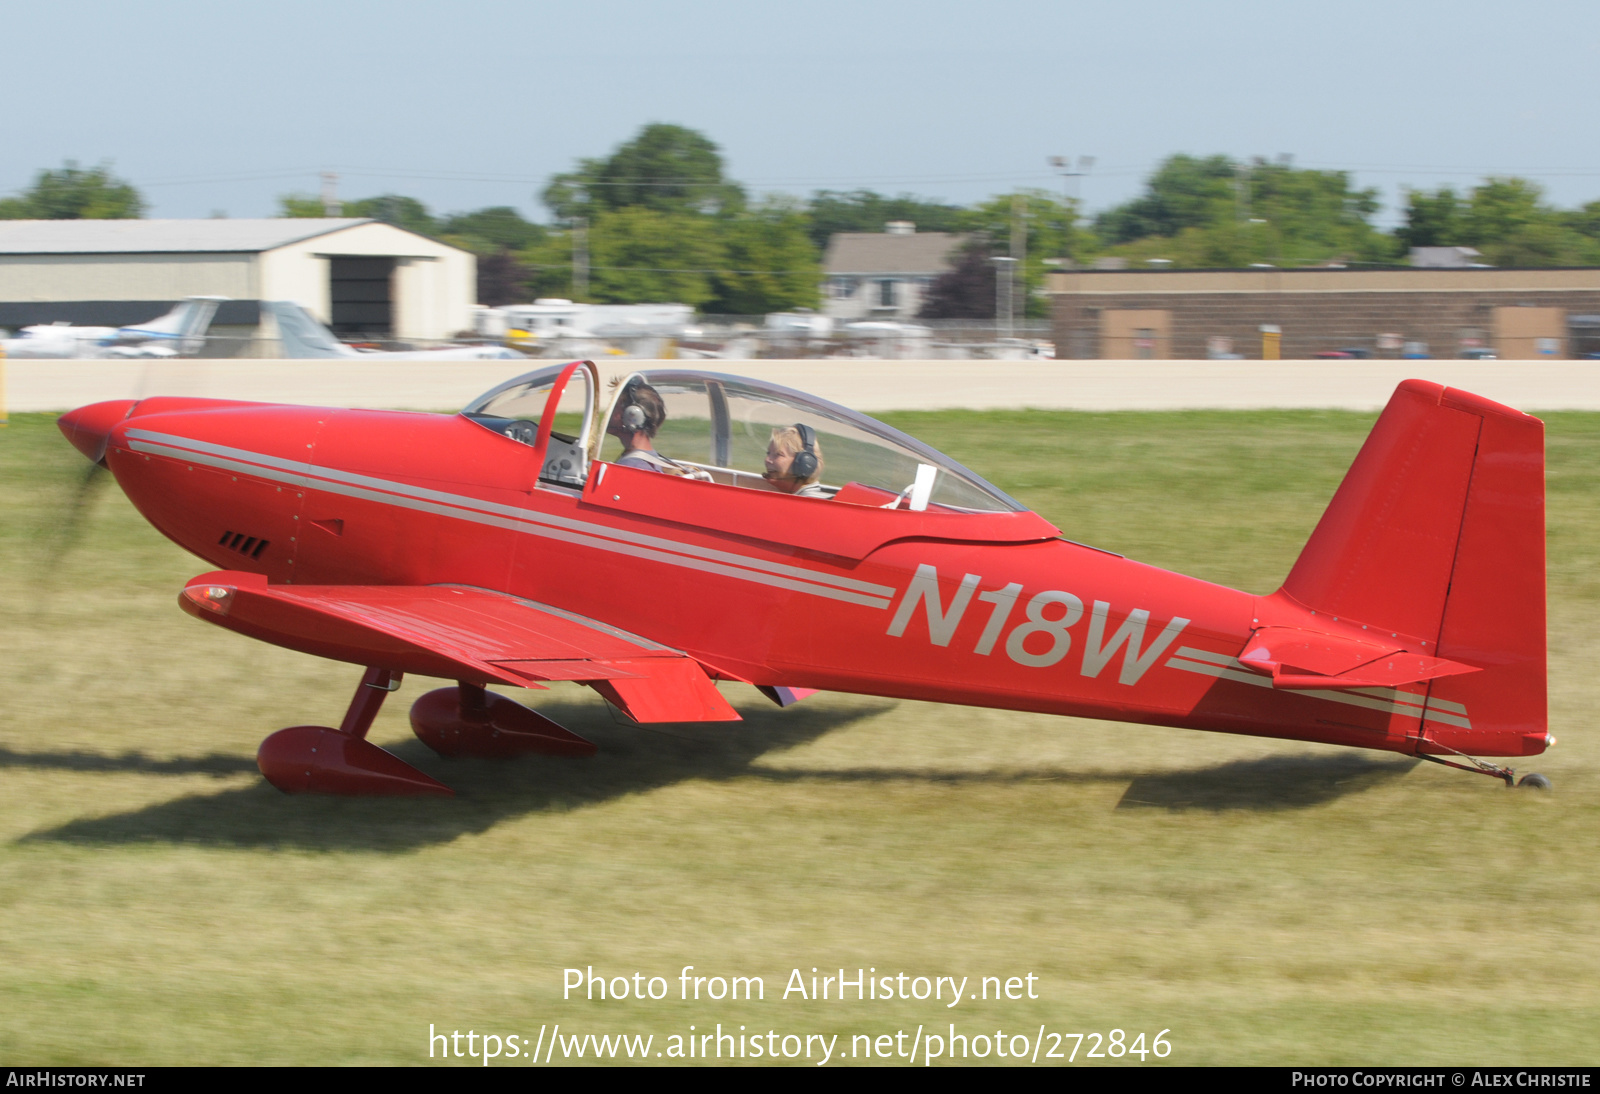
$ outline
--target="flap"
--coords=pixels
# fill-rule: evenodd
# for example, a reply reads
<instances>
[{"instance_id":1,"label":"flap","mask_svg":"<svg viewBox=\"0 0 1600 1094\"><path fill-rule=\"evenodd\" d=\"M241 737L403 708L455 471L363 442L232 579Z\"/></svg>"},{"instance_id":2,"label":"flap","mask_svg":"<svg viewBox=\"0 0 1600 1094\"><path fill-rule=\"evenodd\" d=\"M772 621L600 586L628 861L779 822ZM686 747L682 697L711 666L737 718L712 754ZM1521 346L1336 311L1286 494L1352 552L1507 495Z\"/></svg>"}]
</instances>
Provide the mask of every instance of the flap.
<instances>
[{"instance_id":1,"label":"flap","mask_svg":"<svg viewBox=\"0 0 1600 1094\"><path fill-rule=\"evenodd\" d=\"M741 716L729 705L695 661L686 658L676 660L654 659L647 662L628 663L626 667L640 674L629 678L618 677L593 682L591 686L635 721L641 723L676 722L739 721Z\"/></svg>"},{"instance_id":2,"label":"flap","mask_svg":"<svg viewBox=\"0 0 1600 1094\"><path fill-rule=\"evenodd\" d=\"M1298 628L1264 626L1255 632L1237 660L1249 669L1271 676L1274 689L1299 690L1345 687L1390 687L1479 670L1475 667L1404 650L1399 646Z\"/></svg>"},{"instance_id":3,"label":"flap","mask_svg":"<svg viewBox=\"0 0 1600 1094\"><path fill-rule=\"evenodd\" d=\"M639 721L739 720L698 663L679 651L575 613L485 589L460 586L270 586L261 575L220 570L190 580L179 599L184 609L197 617L257 639L330 659L444 678L536 688L540 681L560 680L627 685L620 689L596 688Z\"/></svg>"},{"instance_id":4,"label":"flap","mask_svg":"<svg viewBox=\"0 0 1600 1094\"><path fill-rule=\"evenodd\" d=\"M640 516L860 560L885 544L907 538L939 539L983 543L1018 543L1058 538L1059 530L1034 512L967 512L935 508L924 511L879 508L873 504L799 496L704 481L617 465L597 463L583 491L583 503Z\"/></svg>"}]
</instances>

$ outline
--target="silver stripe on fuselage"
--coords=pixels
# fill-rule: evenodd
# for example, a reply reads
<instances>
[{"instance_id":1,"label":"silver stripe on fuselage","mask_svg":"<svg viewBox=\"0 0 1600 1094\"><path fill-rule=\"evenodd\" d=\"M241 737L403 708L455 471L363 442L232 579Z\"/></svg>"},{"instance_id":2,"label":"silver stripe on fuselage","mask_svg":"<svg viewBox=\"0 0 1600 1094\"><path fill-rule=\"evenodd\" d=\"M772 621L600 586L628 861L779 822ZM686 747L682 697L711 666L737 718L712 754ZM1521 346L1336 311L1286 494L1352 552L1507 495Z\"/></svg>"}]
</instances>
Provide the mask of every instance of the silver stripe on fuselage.
<instances>
[{"instance_id":1,"label":"silver stripe on fuselage","mask_svg":"<svg viewBox=\"0 0 1600 1094\"><path fill-rule=\"evenodd\" d=\"M1470 729L1472 725L1467 718L1441 712L1432 708L1444 706L1444 702L1429 699L1426 695L1389 689L1363 687L1349 690L1297 689L1281 689L1281 693L1310 697ZM1264 688L1273 689L1270 677L1251 671L1234 657L1191 647L1182 647L1165 663L1169 667ZM1467 708L1451 702L1450 707L1460 710L1464 716Z\"/></svg>"},{"instance_id":2,"label":"silver stripe on fuselage","mask_svg":"<svg viewBox=\"0 0 1600 1094\"><path fill-rule=\"evenodd\" d=\"M195 440L130 428L126 435L180 449L167 455L187 455L191 450L287 471L306 477L306 486L314 479L338 481L498 513L527 523L546 524L594 534L623 538L672 551L773 572L889 598L897 591L892 587L714 549L656 537L475 498L369 476Z\"/></svg>"},{"instance_id":3,"label":"silver stripe on fuselage","mask_svg":"<svg viewBox=\"0 0 1600 1094\"><path fill-rule=\"evenodd\" d=\"M303 488L315 489L504 528L585 546L886 610L896 590L891 587L551 515L478 499L198 441L131 428L126 432L132 450L244 473Z\"/></svg>"}]
</instances>

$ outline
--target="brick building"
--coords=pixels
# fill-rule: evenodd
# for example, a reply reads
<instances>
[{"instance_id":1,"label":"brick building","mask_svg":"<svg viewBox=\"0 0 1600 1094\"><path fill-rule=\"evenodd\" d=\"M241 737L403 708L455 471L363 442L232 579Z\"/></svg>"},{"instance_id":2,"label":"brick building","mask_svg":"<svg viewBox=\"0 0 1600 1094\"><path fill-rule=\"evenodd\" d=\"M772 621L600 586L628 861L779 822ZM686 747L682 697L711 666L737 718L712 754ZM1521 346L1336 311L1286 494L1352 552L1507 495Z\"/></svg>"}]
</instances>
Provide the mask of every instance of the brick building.
<instances>
[{"instance_id":1,"label":"brick building","mask_svg":"<svg viewBox=\"0 0 1600 1094\"><path fill-rule=\"evenodd\" d=\"M1452 268L1424 269L1075 270L1052 274L1048 280L1057 357L1106 359L1240 357L1258 360L1276 339L1283 358L1309 358L1326 351L1357 350L1375 357L1414 355L1450 358L1491 351L1507 359L1565 358L1600 351L1600 267L1547 269Z\"/></svg>"}]
</instances>

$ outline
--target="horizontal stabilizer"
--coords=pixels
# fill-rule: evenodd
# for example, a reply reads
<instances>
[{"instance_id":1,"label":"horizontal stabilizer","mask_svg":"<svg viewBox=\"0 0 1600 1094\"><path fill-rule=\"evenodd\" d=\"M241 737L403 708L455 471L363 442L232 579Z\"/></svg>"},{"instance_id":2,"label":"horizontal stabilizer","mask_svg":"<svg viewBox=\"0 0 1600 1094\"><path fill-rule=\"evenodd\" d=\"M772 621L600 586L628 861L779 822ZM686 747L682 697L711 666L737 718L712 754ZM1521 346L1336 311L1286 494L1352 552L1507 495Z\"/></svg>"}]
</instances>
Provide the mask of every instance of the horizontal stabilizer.
<instances>
[{"instance_id":1,"label":"horizontal stabilizer","mask_svg":"<svg viewBox=\"0 0 1600 1094\"><path fill-rule=\"evenodd\" d=\"M1274 689L1303 690L1345 687L1391 687L1479 670L1473 666L1407 651L1399 646L1299 628L1283 627L1264 627L1257 630L1239 656L1240 663L1253 670L1271 676Z\"/></svg>"}]
</instances>

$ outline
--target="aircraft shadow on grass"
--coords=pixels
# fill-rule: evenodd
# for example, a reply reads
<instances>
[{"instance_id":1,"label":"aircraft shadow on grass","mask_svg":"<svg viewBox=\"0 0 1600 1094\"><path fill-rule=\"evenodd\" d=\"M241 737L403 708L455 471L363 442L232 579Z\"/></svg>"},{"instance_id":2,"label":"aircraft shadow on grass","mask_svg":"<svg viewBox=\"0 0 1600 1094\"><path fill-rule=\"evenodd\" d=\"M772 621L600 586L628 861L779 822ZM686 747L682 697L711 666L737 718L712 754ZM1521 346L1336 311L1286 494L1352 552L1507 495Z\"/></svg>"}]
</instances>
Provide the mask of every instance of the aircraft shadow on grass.
<instances>
[{"instance_id":1,"label":"aircraft shadow on grass","mask_svg":"<svg viewBox=\"0 0 1600 1094\"><path fill-rule=\"evenodd\" d=\"M1117 809L1277 811L1310 807L1399 778L1415 766L1415 759L1311 754L1235 762L1178 772L1084 772L1057 768L1010 771L923 771L887 768L780 768L755 766L766 754L794 747L891 709L881 701L844 706L742 709L744 722L648 727L631 725L602 705L567 703L541 706L542 712L597 742L601 753L591 761L537 756L514 761L442 760L415 739L389 747L397 756L456 787L456 799L287 797L264 783L170 800L127 813L77 820L25 836L24 840L100 845L149 842L241 847L401 852L484 831L507 819L533 813L568 811L692 779L756 778L775 783L814 781L861 783L911 782L965 785L1038 783L1128 783ZM79 752L20 753L0 748L0 767L54 768L73 771L234 776L255 771L254 759L222 754L159 761L131 751L118 757Z\"/></svg>"},{"instance_id":2,"label":"aircraft shadow on grass","mask_svg":"<svg viewBox=\"0 0 1600 1094\"><path fill-rule=\"evenodd\" d=\"M13 768L61 770L83 772L175 775L202 774L221 778L257 770L253 759L225 753L214 753L198 756L158 759L130 750L115 756L81 751L16 752L0 745L0 770Z\"/></svg>"},{"instance_id":3,"label":"aircraft shadow on grass","mask_svg":"<svg viewBox=\"0 0 1600 1094\"><path fill-rule=\"evenodd\" d=\"M1421 761L1411 757L1368 755L1342 752L1331 754L1305 754L1236 761L1205 769L1145 774L1134 777L1119 803L1117 809L1163 809L1175 812L1241 810L1272 811L1316 806L1351 793L1369 790L1408 773Z\"/></svg>"},{"instance_id":4,"label":"aircraft shadow on grass","mask_svg":"<svg viewBox=\"0 0 1600 1094\"><path fill-rule=\"evenodd\" d=\"M1117 809L1253 809L1260 812L1307 808L1396 779L1417 765L1411 758L1370 758L1350 753L1265 758L1170 773L1028 769L1020 771L916 771L888 768L756 768L759 759L884 712L886 704L872 702L845 707L741 710L744 722L706 725L634 726L598 705L552 704L540 710L601 745L594 761L534 756L515 761L441 760L417 740L391 746L395 755L453 785L457 798L378 798L288 797L264 784L168 801L127 813L77 820L25 836L24 840L82 844L189 843L236 848L298 848L325 851L405 851L484 831L511 817L576 809L690 780L753 777L772 782L931 782L950 785L1127 782ZM82 752L19 753L0 748L0 768L47 768L114 773L236 775L254 772L254 760L222 753L160 761L132 751L114 758Z\"/></svg>"},{"instance_id":5,"label":"aircraft shadow on grass","mask_svg":"<svg viewBox=\"0 0 1600 1094\"><path fill-rule=\"evenodd\" d=\"M1117 809L1222 810L1279 811L1311 807L1354 793L1372 789L1413 769L1419 761L1411 758L1372 758L1356 755L1323 755L1306 754L1226 763L1206 768L1154 773L1033 768L1011 771L923 771L899 769L761 769L750 774L772 781L918 782L957 785L993 785L1056 782L1083 784L1128 784Z\"/></svg>"},{"instance_id":6,"label":"aircraft shadow on grass","mask_svg":"<svg viewBox=\"0 0 1600 1094\"><path fill-rule=\"evenodd\" d=\"M443 760L416 739L385 747L400 758L455 788L456 798L287 796L265 784L177 798L123 814L77 820L25 836L24 840L96 844L163 842L239 847L404 851L487 830L503 820L533 813L567 811L693 779L721 780L742 777L765 754L799 745L889 709L882 701L847 706L741 709L744 722L636 727L600 704L556 703L539 706L540 712L597 743L601 752L591 759L532 756L511 761ZM213 759L224 760L230 775L256 770L253 757L210 757L184 761L154 761L133 752L120 758L71 753L3 754L0 765L179 774L194 771L214 772Z\"/></svg>"}]
</instances>

